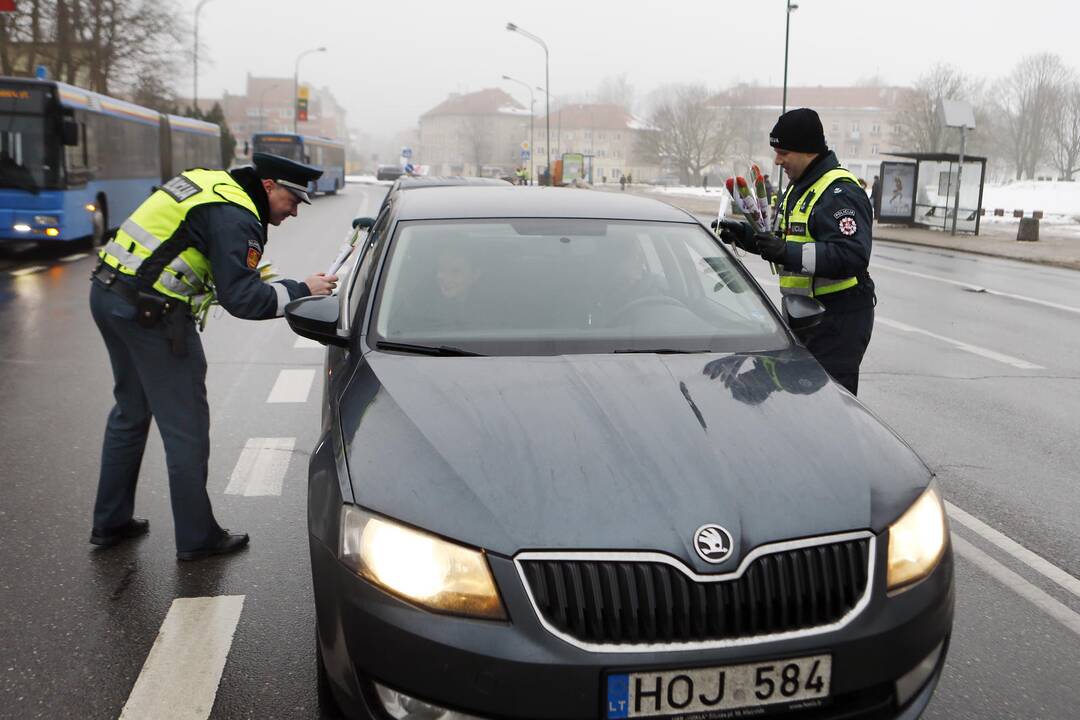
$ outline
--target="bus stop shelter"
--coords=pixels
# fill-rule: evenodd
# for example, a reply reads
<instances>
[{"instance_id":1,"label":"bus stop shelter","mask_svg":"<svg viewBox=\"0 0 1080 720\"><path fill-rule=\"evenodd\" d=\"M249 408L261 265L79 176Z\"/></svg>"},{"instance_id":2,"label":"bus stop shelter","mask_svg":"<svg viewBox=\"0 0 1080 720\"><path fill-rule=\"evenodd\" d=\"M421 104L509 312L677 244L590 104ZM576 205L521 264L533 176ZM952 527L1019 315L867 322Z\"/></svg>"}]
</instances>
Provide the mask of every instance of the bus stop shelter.
<instances>
[{"instance_id":1,"label":"bus stop shelter","mask_svg":"<svg viewBox=\"0 0 1080 720\"><path fill-rule=\"evenodd\" d=\"M957 183L960 166L960 156L952 153L888 153L902 160L882 162L879 177L881 188L876 209L879 222L922 226L950 232L955 215L957 232L979 233L987 158L965 155L960 183L959 203L957 203Z\"/></svg>"}]
</instances>

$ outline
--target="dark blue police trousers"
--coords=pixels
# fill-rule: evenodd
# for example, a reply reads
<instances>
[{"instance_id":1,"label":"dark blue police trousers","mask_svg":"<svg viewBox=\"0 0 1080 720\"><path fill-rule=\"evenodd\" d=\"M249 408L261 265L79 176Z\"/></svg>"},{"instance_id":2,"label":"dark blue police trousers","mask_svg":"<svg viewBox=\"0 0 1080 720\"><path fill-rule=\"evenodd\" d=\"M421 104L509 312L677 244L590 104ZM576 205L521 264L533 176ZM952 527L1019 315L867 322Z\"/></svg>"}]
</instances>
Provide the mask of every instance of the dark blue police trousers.
<instances>
[{"instance_id":1,"label":"dark blue police trousers","mask_svg":"<svg viewBox=\"0 0 1080 720\"><path fill-rule=\"evenodd\" d=\"M163 323L149 330L136 324L134 305L93 280L89 308L105 342L113 370L115 404L108 416L103 445L101 467L93 520L95 528L109 528L123 525L132 517L139 471L152 418L156 420L165 448L177 551L196 550L212 543L220 531L206 490L209 452L209 412L205 382L207 366L201 342L193 321L175 316L173 322L186 322L187 355L180 357L174 355Z\"/></svg>"}]
</instances>

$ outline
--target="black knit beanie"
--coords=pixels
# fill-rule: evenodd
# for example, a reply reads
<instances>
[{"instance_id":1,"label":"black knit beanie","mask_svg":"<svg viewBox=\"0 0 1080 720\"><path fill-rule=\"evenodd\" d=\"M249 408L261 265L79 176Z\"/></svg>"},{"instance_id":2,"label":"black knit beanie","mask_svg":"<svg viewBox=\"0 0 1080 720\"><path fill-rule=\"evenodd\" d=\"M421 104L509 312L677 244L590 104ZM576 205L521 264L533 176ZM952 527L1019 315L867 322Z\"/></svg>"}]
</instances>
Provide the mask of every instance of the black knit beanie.
<instances>
[{"instance_id":1,"label":"black knit beanie","mask_svg":"<svg viewBox=\"0 0 1080 720\"><path fill-rule=\"evenodd\" d=\"M826 153L828 149L824 136L822 124L818 115L814 110L805 108L791 110L780 116L770 135L770 145L774 148L781 150L808 153Z\"/></svg>"}]
</instances>

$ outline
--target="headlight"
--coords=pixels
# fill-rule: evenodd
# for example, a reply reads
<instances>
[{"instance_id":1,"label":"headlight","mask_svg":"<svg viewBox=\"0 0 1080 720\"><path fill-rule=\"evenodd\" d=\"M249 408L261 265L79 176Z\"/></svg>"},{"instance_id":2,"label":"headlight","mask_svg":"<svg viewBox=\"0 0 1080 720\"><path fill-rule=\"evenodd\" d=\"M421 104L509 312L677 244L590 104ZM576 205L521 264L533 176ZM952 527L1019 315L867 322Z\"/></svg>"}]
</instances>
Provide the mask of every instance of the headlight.
<instances>
[{"instance_id":1,"label":"headlight","mask_svg":"<svg viewBox=\"0 0 1080 720\"><path fill-rule=\"evenodd\" d=\"M934 569L943 555L947 533L947 525L943 504L935 486L931 485L889 529L887 589L891 591L924 578Z\"/></svg>"},{"instance_id":2,"label":"headlight","mask_svg":"<svg viewBox=\"0 0 1080 720\"><path fill-rule=\"evenodd\" d=\"M353 505L344 505L342 510L340 560L356 573L387 590L432 610L487 619L504 620L506 616L486 559L482 552L454 544L427 533L404 526L366 512Z\"/></svg>"}]
</instances>

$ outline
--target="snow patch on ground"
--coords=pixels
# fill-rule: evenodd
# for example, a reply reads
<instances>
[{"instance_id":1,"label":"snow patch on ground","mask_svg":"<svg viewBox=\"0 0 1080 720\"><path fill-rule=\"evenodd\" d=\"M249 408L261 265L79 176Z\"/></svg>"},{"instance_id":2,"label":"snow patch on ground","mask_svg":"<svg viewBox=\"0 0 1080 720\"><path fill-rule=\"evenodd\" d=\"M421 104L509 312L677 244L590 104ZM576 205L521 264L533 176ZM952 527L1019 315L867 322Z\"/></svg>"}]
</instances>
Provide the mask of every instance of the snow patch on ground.
<instances>
[{"instance_id":1,"label":"snow patch on ground","mask_svg":"<svg viewBox=\"0 0 1080 720\"><path fill-rule=\"evenodd\" d=\"M1043 220L1050 221L1050 215L1063 216L1070 222L1076 222L1075 218L1080 217L1080 182L1054 182L1021 181L1000 185L988 185L984 187L983 207L987 209L987 217L992 216L992 211L997 208L1003 209L1011 220L1012 210L1022 209L1028 217L1033 211L1042 210L1045 216Z\"/></svg>"}]
</instances>

